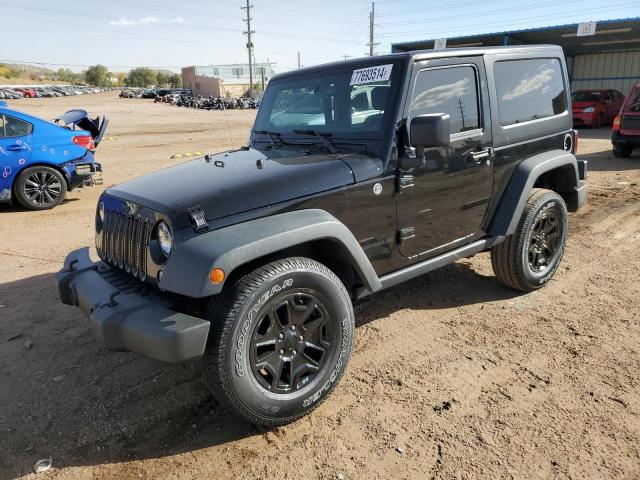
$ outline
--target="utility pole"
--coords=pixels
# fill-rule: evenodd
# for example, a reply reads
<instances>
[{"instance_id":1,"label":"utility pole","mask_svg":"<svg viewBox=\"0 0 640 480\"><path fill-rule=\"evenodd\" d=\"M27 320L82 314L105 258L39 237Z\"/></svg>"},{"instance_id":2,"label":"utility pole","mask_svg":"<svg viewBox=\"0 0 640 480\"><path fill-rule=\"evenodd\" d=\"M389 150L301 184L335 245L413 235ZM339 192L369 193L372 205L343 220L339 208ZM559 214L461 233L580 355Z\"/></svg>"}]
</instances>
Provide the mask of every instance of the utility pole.
<instances>
[{"instance_id":1,"label":"utility pole","mask_svg":"<svg viewBox=\"0 0 640 480\"><path fill-rule=\"evenodd\" d=\"M465 113L464 108L462 102L460 98L458 98L459 108L461 116L462 124L462 131L464 131L466 130L465 121Z\"/></svg>"},{"instance_id":2,"label":"utility pole","mask_svg":"<svg viewBox=\"0 0 640 480\"><path fill-rule=\"evenodd\" d=\"M346 52L343 56L343 57L345 61L349 58L351 58L351 56L346 54Z\"/></svg>"},{"instance_id":3,"label":"utility pole","mask_svg":"<svg viewBox=\"0 0 640 480\"><path fill-rule=\"evenodd\" d=\"M253 6L254 5L250 5L250 0L246 0L246 7L241 7L241 9L246 10L246 19L243 20L247 23L247 30L242 33L247 34L247 45L249 61L249 79L250 83L249 90L250 97L254 96L253 95L253 53L252 34L256 32L251 29L251 16L250 11Z\"/></svg>"},{"instance_id":4,"label":"utility pole","mask_svg":"<svg viewBox=\"0 0 640 480\"><path fill-rule=\"evenodd\" d=\"M375 9L375 2L371 2L370 22L369 35L369 56L374 56L374 47L379 44L374 42L374 31Z\"/></svg>"},{"instance_id":5,"label":"utility pole","mask_svg":"<svg viewBox=\"0 0 640 480\"><path fill-rule=\"evenodd\" d=\"M297 59L298 69L302 68L301 61L301 55L299 50L297 53Z\"/></svg>"}]
</instances>

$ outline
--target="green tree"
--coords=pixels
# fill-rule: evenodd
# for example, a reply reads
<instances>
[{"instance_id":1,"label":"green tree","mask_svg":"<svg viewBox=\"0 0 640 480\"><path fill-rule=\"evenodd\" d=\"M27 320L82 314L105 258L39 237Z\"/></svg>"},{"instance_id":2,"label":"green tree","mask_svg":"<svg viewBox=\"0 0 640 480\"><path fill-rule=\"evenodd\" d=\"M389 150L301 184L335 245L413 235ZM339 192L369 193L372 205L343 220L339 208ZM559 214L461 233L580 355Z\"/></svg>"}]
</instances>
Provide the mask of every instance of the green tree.
<instances>
[{"instance_id":1,"label":"green tree","mask_svg":"<svg viewBox=\"0 0 640 480\"><path fill-rule=\"evenodd\" d=\"M125 81L125 85L131 87L146 87L154 85L157 83L156 73L152 70L148 68L144 67L135 68L130 71Z\"/></svg>"},{"instance_id":2,"label":"green tree","mask_svg":"<svg viewBox=\"0 0 640 480\"><path fill-rule=\"evenodd\" d=\"M178 88L183 88L182 77L180 74L173 74L168 77L168 83L172 85L173 87Z\"/></svg>"},{"instance_id":3,"label":"green tree","mask_svg":"<svg viewBox=\"0 0 640 480\"><path fill-rule=\"evenodd\" d=\"M97 65L89 67L84 74L86 82L91 85L103 87L110 86L111 84L110 75L108 70L106 66L100 65Z\"/></svg>"},{"instance_id":4,"label":"green tree","mask_svg":"<svg viewBox=\"0 0 640 480\"><path fill-rule=\"evenodd\" d=\"M58 81L73 82L75 79L75 75L70 69L60 68L57 72L56 76Z\"/></svg>"},{"instance_id":5,"label":"green tree","mask_svg":"<svg viewBox=\"0 0 640 480\"><path fill-rule=\"evenodd\" d=\"M156 75L156 80L157 86L167 86L169 83L169 76L159 71Z\"/></svg>"}]
</instances>

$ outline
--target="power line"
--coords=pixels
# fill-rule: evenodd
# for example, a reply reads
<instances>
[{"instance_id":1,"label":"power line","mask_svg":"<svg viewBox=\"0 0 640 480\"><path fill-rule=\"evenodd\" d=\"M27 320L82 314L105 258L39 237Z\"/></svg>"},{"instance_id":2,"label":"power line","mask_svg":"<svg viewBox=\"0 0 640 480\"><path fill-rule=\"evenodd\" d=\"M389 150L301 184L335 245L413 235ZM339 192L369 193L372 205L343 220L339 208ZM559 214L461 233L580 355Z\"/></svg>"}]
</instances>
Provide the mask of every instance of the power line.
<instances>
[{"instance_id":1,"label":"power line","mask_svg":"<svg viewBox=\"0 0 640 480\"><path fill-rule=\"evenodd\" d=\"M512 19L495 23L483 23L482 26L492 28L505 26L509 27L515 24L521 24L530 21L562 18L571 15L575 17L575 12L563 12L561 13L548 14L540 16L528 17L524 19ZM398 32L399 33L386 33L378 35L381 37L397 37L402 35L425 34L427 31L429 34L450 33L452 29L448 27L434 29L428 28L419 30ZM637 1L608 5L605 7L598 7L590 9L582 9L579 13L592 13L609 12L614 7L621 7L637 5ZM477 18L474 17L475 24L457 28L457 30L468 29L474 28L478 26ZM474 34L481 35L481 32L476 31Z\"/></svg>"},{"instance_id":2,"label":"power line","mask_svg":"<svg viewBox=\"0 0 640 480\"><path fill-rule=\"evenodd\" d=\"M382 17L386 16L409 15L420 13L429 13L434 11L433 7L428 8L423 8L407 10L399 10L387 12L383 12L377 15ZM458 8L467 6L478 5L479 1L475 0L460 2L459 3L438 5L438 11L443 10L448 10L454 8ZM483 5L487 3L494 3L503 0L484 0ZM378 3L388 3L384 2L378 1Z\"/></svg>"},{"instance_id":3,"label":"power line","mask_svg":"<svg viewBox=\"0 0 640 480\"><path fill-rule=\"evenodd\" d=\"M483 11L482 15L489 15L497 13L505 13L518 12L526 10L537 9L543 7L559 5L566 5L566 0L553 0L526 7L521 6L510 8L505 8ZM420 24L425 24L424 20L415 20L413 21L401 21L379 24L376 26L384 27L397 25ZM464 18L468 18L469 14L467 13L456 15L452 15L437 17L429 17L429 21L437 21Z\"/></svg>"}]
</instances>

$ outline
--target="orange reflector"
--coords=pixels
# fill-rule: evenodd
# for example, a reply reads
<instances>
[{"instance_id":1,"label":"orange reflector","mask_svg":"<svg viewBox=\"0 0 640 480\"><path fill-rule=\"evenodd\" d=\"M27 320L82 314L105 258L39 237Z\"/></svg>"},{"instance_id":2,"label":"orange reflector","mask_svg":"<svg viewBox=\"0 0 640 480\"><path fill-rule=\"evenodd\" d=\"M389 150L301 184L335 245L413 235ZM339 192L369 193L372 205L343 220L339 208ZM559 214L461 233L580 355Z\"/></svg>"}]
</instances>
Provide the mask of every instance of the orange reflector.
<instances>
[{"instance_id":1,"label":"orange reflector","mask_svg":"<svg viewBox=\"0 0 640 480\"><path fill-rule=\"evenodd\" d=\"M222 269L218 268L214 268L210 271L209 276L209 278L212 283L217 285L222 283L224 281L225 277L225 273Z\"/></svg>"},{"instance_id":2,"label":"orange reflector","mask_svg":"<svg viewBox=\"0 0 640 480\"><path fill-rule=\"evenodd\" d=\"M620 131L621 117L622 116L618 115L614 118L612 126L613 131L617 131L618 132Z\"/></svg>"}]
</instances>

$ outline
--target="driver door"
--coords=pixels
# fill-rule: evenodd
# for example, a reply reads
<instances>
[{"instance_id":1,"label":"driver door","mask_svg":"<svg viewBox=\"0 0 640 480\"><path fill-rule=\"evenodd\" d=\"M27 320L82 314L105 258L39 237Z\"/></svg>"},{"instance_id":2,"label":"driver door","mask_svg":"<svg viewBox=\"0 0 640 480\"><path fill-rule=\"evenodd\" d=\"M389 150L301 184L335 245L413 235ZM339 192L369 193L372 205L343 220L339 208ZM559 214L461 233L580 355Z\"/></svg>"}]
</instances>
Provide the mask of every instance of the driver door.
<instances>
[{"instance_id":1,"label":"driver door","mask_svg":"<svg viewBox=\"0 0 640 480\"><path fill-rule=\"evenodd\" d=\"M399 248L403 256L412 257L420 255L427 258L467 243L482 235L481 226L493 188L493 157L489 102L482 56L456 59L432 60L416 65L406 117L408 128L413 117L429 113L449 113L451 127L450 144L445 147L425 148L423 165L403 171L400 159L399 190L397 209Z\"/></svg>"}]
</instances>

